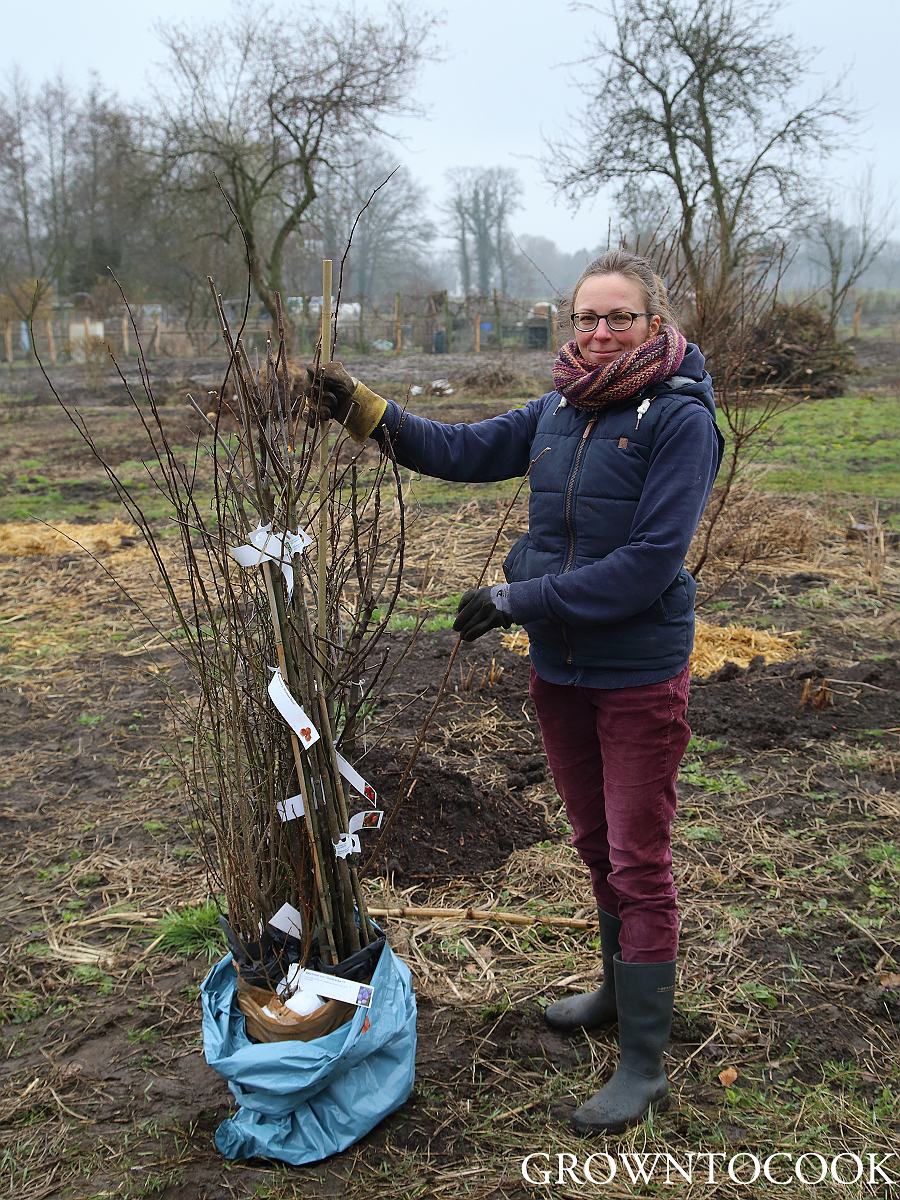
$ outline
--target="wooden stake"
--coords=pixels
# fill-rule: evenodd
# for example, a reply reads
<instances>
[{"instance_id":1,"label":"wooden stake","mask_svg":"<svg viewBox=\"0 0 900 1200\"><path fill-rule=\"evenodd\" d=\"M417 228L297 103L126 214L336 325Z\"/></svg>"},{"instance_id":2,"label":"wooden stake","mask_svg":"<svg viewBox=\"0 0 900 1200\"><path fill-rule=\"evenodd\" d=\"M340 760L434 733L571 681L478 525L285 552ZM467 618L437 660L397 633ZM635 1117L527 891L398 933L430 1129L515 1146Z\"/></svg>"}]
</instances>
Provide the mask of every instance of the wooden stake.
<instances>
[{"instance_id":1,"label":"wooden stake","mask_svg":"<svg viewBox=\"0 0 900 1200\"><path fill-rule=\"evenodd\" d=\"M50 319L45 319L45 328L48 344L48 353L51 364L57 364L57 357L55 341L52 322Z\"/></svg>"},{"instance_id":2,"label":"wooden stake","mask_svg":"<svg viewBox=\"0 0 900 1200\"><path fill-rule=\"evenodd\" d=\"M316 799L307 786L301 747L294 731L290 728L290 738L293 756L304 807L304 821L306 826L318 895L321 902L322 922L333 964L340 960L334 942L333 927L333 915L329 904L320 861L321 843L317 838L314 822L314 807ZM289 678L270 563L264 560L261 564L269 604L278 661L282 676L287 684Z\"/></svg>"},{"instance_id":3,"label":"wooden stake","mask_svg":"<svg viewBox=\"0 0 900 1200\"><path fill-rule=\"evenodd\" d=\"M329 442L327 427L323 427L320 445L320 473L318 549L317 570L318 596L318 633L320 653L324 658L326 648L327 624L326 588L328 559L329 523L326 480L329 452ZM323 289L321 319L321 360L323 364L332 362L332 313L332 260L327 259L322 262L323 274Z\"/></svg>"},{"instance_id":4,"label":"wooden stake","mask_svg":"<svg viewBox=\"0 0 900 1200\"><path fill-rule=\"evenodd\" d=\"M596 930L597 922L591 920L550 916L542 917L492 910L481 910L469 908L441 908L407 907L383 908L368 906L369 916L387 918L418 920L422 919L485 922L522 926L530 926L541 925L550 927L586 930Z\"/></svg>"},{"instance_id":5,"label":"wooden stake","mask_svg":"<svg viewBox=\"0 0 900 1200\"><path fill-rule=\"evenodd\" d=\"M13 351L12 324L11 320L6 320L4 324L4 335L5 357L7 362L12 364L13 360Z\"/></svg>"},{"instance_id":6,"label":"wooden stake","mask_svg":"<svg viewBox=\"0 0 900 1200\"><path fill-rule=\"evenodd\" d=\"M121 319L121 329L122 351L124 356L130 356L130 345L129 322L128 317L123 315Z\"/></svg>"},{"instance_id":7,"label":"wooden stake","mask_svg":"<svg viewBox=\"0 0 900 1200\"><path fill-rule=\"evenodd\" d=\"M479 312L475 317L474 322L473 339L474 353L481 353L481 316Z\"/></svg>"},{"instance_id":8,"label":"wooden stake","mask_svg":"<svg viewBox=\"0 0 900 1200\"><path fill-rule=\"evenodd\" d=\"M398 291L395 295L394 330L394 353L399 355L402 351L402 319L401 296Z\"/></svg>"}]
</instances>

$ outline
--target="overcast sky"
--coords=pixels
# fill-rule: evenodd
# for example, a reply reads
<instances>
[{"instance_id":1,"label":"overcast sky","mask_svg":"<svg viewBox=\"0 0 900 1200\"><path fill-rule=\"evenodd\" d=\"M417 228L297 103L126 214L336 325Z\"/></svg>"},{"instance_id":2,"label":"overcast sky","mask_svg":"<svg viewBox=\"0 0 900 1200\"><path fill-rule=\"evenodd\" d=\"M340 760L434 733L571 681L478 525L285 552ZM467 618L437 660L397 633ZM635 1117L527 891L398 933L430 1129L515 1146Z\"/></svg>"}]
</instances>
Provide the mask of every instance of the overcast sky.
<instances>
[{"instance_id":1,"label":"overcast sky","mask_svg":"<svg viewBox=\"0 0 900 1200\"><path fill-rule=\"evenodd\" d=\"M439 37L444 59L423 67L416 98L428 110L428 118L404 121L396 126L403 139L396 151L437 205L443 195L445 170L454 166L502 165L517 168L524 184L524 205L513 221L515 232L549 236L564 250L573 251L605 242L610 210L605 197L574 209L554 195L538 164L545 140L564 134L577 94L567 62L579 57L592 31L607 24L603 17L573 10L556 0L450 0L442 4L419 4L445 14ZM229 10L222 0L147 0L131 7L118 0L42 0L35 8L23 3L8 8L3 19L0 67L5 75L17 63L34 83L61 69L74 84L83 85L92 69L110 89L131 100L147 94L147 79L161 52L152 30L158 20L227 20ZM847 72L847 90L865 112L863 130L856 150L827 165L828 177L811 177L810 188L820 191L830 180L849 187L871 163L881 201L900 197L900 143L896 122L897 45L900 34L900 7L895 0L785 0L778 19L806 45L822 49L810 88ZM356 7L375 13L390 11L390 0L371 0Z\"/></svg>"}]
</instances>

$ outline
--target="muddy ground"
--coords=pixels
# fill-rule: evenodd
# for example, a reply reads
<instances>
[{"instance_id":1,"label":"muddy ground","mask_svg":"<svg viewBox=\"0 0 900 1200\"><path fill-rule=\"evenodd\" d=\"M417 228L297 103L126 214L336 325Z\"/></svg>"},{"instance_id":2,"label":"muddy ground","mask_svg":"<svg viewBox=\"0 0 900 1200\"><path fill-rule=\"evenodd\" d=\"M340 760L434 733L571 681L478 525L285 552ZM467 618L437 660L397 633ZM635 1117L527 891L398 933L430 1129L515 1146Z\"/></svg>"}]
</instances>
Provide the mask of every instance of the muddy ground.
<instances>
[{"instance_id":1,"label":"muddy ground","mask_svg":"<svg viewBox=\"0 0 900 1200\"><path fill-rule=\"evenodd\" d=\"M4 924L0 1079L3 1193L26 1200L114 1197L513 1197L604 1193L525 1187L519 1165L529 1150L587 1152L564 1121L610 1069L616 1052L610 1036L561 1038L544 1027L540 1010L555 996L592 985L597 975L597 939L578 930L494 928L423 920L387 922L392 943L413 970L419 1006L418 1080L411 1100L350 1152L324 1164L293 1170L272 1163L226 1164L212 1145L215 1128L232 1108L227 1088L201 1059L197 991L206 960L152 948L160 914L207 895L205 872L192 844L189 813L166 755L166 681L176 669L170 655L151 649L128 604L89 558L65 554L0 559L0 629L5 653L0 680L0 851ZM724 668L693 685L689 716L695 735L682 774L674 856L684 918L671 1064L674 1105L650 1132L651 1145L671 1151L833 1146L875 1150L896 1144L900 1080L900 921L897 569L890 559L876 588L865 555L835 527L805 561L747 573L719 588L708 620L753 624L796 637L797 653L783 663ZM527 695L528 662L494 634L461 650L413 777L418 781L394 836L368 866L373 904L479 905L568 917L589 916L592 900L545 766ZM374 720L365 767L388 807L456 641L448 630L420 634ZM39 401L16 408L14 457L48 444L69 481L84 456L56 412ZM62 383L98 402L103 396L71 367ZM193 363L176 365L173 389L205 375ZM644 1147L641 1131L601 1144L612 1150ZM102 560L139 580L140 564L113 556ZM445 551L439 516L419 529Z\"/></svg>"}]
</instances>

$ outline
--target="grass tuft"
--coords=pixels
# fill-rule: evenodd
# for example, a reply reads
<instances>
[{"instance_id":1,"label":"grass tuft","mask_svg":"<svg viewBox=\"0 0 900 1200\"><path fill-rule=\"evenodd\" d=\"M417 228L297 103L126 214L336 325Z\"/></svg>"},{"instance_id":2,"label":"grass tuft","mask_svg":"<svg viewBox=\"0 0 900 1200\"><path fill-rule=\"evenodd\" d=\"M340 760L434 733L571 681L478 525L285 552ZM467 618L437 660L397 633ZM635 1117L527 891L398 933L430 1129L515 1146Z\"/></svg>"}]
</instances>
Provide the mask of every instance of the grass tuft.
<instances>
[{"instance_id":1,"label":"grass tuft","mask_svg":"<svg viewBox=\"0 0 900 1200\"><path fill-rule=\"evenodd\" d=\"M199 905L183 908L168 914L159 921L154 931L157 949L171 952L187 959L203 956L210 962L225 951L225 940L218 922L220 911L218 903L211 899Z\"/></svg>"}]
</instances>

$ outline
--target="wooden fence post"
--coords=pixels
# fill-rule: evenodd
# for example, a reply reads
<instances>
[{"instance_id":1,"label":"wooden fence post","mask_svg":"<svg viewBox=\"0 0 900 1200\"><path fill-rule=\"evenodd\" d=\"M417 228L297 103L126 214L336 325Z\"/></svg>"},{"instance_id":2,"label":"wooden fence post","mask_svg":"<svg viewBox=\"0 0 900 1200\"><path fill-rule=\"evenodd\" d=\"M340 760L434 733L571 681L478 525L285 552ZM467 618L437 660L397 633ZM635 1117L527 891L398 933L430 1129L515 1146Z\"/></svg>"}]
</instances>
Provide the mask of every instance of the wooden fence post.
<instances>
[{"instance_id":1,"label":"wooden fence post","mask_svg":"<svg viewBox=\"0 0 900 1200\"><path fill-rule=\"evenodd\" d=\"M4 323L4 340L5 356L6 362L13 364L13 358L12 321L8 319Z\"/></svg>"},{"instance_id":2,"label":"wooden fence post","mask_svg":"<svg viewBox=\"0 0 900 1200\"><path fill-rule=\"evenodd\" d=\"M401 296L398 291L395 295L394 330L394 353L399 355L402 351L402 319Z\"/></svg>"},{"instance_id":3,"label":"wooden fence post","mask_svg":"<svg viewBox=\"0 0 900 1200\"><path fill-rule=\"evenodd\" d=\"M450 309L449 296L445 293L444 308L445 334L445 351L449 353L452 347L452 319Z\"/></svg>"},{"instance_id":4,"label":"wooden fence post","mask_svg":"<svg viewBox=\"0 0 900 1200\"><path fill-rule=\"evenodd\" d=\"M54 335L53 330L52 322L49 318L45 320L45 329L48 345L48 356L51 364L56 365L57 361L57 355Z\"/></svg>"},{"instance_id":5,"label":"wooden fence post","mask_svg":"<svg viewBox=\"0 0 900 1200\"><path fill-rule=\"evenodd\" d=\"M474 321L473 340L474 353L481 353L481 316L479 312L475 317Z\"/></svg>"},{"instance_id":6,"label":"wooden fence post","mask_svg":"<svg viewBox=\"0 0 900 1200\"><path fill-rule=\"evenodd\" d=\"M124 315L121 318L121 332L122 350L123 356L130 356L130 344L129 321L128 317Z\"/></svg>"}]
</instances>

